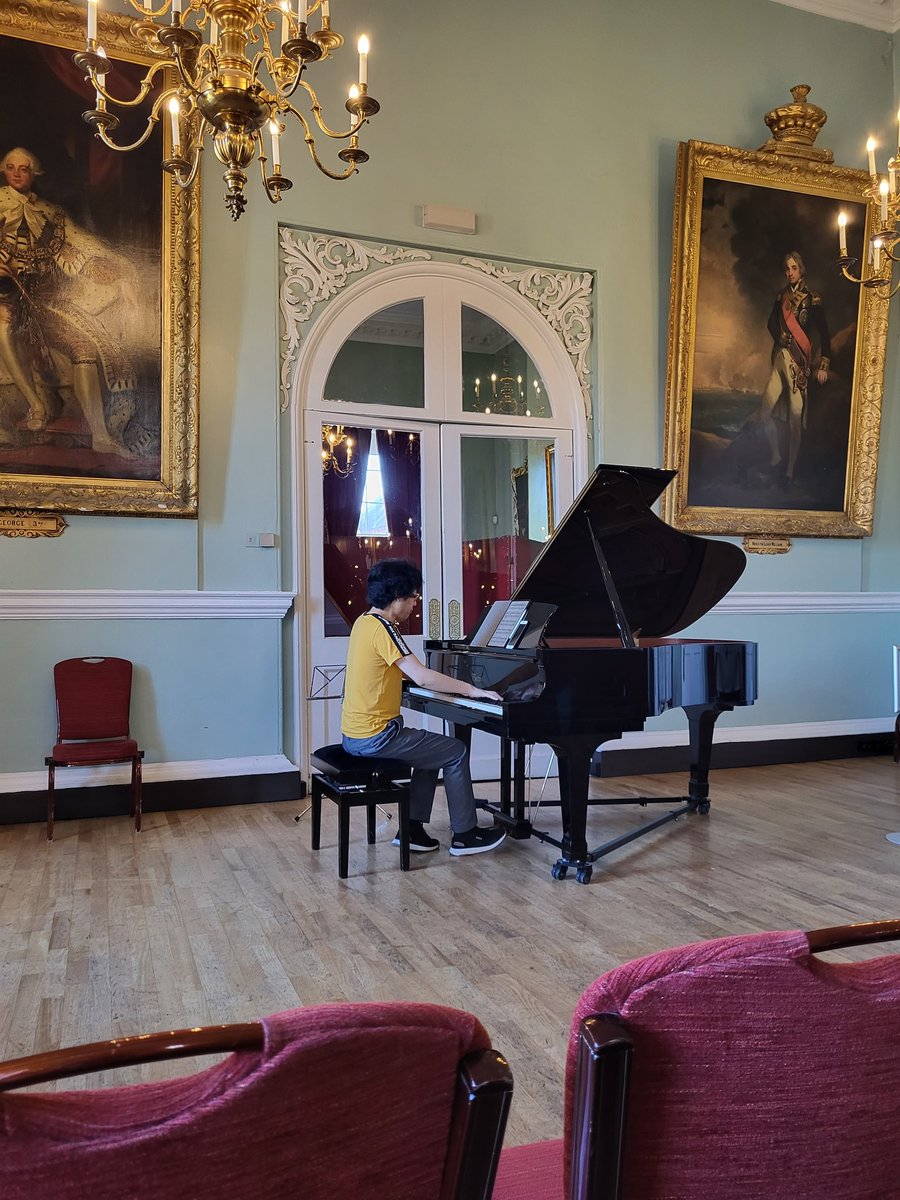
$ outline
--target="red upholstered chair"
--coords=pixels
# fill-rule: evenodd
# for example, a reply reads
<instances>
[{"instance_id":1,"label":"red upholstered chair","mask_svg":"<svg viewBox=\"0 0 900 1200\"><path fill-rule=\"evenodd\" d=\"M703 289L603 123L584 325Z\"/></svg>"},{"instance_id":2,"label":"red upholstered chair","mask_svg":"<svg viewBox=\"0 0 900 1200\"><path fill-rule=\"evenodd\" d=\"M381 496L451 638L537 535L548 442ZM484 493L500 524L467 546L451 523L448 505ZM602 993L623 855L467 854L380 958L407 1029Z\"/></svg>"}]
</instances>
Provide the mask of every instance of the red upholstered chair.
<instances>
[{"instance_id":1,"label":"red upholstered chair","mask_svg":"<svg viewBox=\"0 0 900 1200\"><path fill-rule=\"evenodd\" d=\"M254 1200L489 1200L513 1086L509 1070L475 1016L440 1006L402 1003L343 1003L296 1009L250 1024L123 1039L0 1064L0 1195L5 1200ZM100 1090L16 1094L10 1088L114 1065L234 1049L221 1063L186 1077Z\"/></svg>"},{"instance_id":2,"label":"red upholstered chair","mask_svg":"<svg viewBox=\"0 0 900 1200\"><path fill-rule=\"evenodd\" d=\"M141 831L141 796L143 751L131 737L129 725L132 673L132 662L113 657L89 657L64 660L55 665L54 674L57 714L57 742L51 755L45 759L48 771L47 839L53 840L55 769L59 767L102 765L125 762L131 762L131 814L134 818L136 833Z\"/></svg>"},{"instance_id":3,"label":"red upholstered chair","mask_svg":"<svg viewBox=\"0 0 900 1200\"><path fill-rule=\"evenodd\" d=\"M567 1068L564 1139L504 1150L493 1200L837 1200L887 1200L900 1194L900 954L843 964L819 959L815 952L858 943L900 938L900 920L806 932L773 932L708 941L651 955L605 973L585 991L574 1013Z\"/></svg>"}]
</instances>

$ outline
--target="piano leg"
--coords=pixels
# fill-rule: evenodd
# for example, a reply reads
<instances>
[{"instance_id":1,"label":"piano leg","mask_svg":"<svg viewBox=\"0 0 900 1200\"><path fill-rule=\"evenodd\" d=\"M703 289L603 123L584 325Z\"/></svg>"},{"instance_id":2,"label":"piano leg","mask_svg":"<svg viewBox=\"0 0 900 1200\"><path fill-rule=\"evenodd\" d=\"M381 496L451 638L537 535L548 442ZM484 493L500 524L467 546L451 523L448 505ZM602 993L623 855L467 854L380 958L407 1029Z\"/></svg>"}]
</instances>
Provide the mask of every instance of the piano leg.
<instances>
[{"instance_id":1,"label":"piano leg","mask_svg":"<svg viewBox=\"0 0 900 1200\"><path fill-rule=\"evenodd\" d=\"M513 762L514 766L513 785L513 812L517 821L525 821L526 764L527 752L527 744L517 740L514 744L514 751Z\"/></svg>"},{"instance_id":2,"label":"piano leg","mask_svg":"<svg viewBox=\"0 0 900 1200\"><path fill-rule=\"evenodd\" d=\"M710 808L708 779L715 722L723 711L731 711L733 705L694 705L683 707L689 723L690 780L688 789L690 801L700 814L708 814Z\"/></svg>"},{"instance_id":3,"label":"piano leg","mask_svg":"<svg viewBox=\"0 0 900 1200\"><path fill-rule=\"evenodd\" d=\"M511 816L512 809L511 804L511 742L505 738L500 738L500 810L507 817Z\"/></svg>"},{"instance_id":4,"label":"piano leg","mask_svg":"<svg viewBox=\"0 0 900 1200\"><path fill-rule=\"evenodd\" d=\"M500 811L503 815L520 823L525 821L526 766L527 754L527 743L500 738L500 776L499 803Z\"/></svg>"},{"instance_id":5,"label":"piano leg","mask_svg":"<svg viewBox=\"0 0 900 1200\"><path fill-rule=\"evenodd\" d=\"M590 777L590 763L598 739L594 734L589 740L573 738L557 739L550 743L557 755L559 778L560 804L563 830L562 853L550 872L554 879L564 879L570 867L575 869L578 882L588 884L593 874L586 838L586 816Z\"/></svg>"}]
</instances>

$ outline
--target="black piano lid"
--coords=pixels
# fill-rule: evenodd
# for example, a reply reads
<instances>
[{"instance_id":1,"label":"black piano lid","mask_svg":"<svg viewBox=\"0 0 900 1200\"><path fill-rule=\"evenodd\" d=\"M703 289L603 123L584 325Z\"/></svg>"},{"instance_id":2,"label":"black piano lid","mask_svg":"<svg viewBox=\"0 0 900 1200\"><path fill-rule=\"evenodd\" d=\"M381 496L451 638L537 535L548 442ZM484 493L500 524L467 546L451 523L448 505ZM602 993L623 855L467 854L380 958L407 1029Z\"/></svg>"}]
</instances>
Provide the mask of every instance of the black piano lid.
<instances>
[{"instance_id":1,"label":"black piano lid","mask_svg":"<svg viewBox=\"0 0 900 1200\"><path fill-rule=\"evenodd\" d=\"M593 545L587 517L605 556L625 614L634 636L657 637L674 634L698 620L729 592L746 567L746 556L737 545L678 532L654 514L650 507L676 475L674 471L654 468L599 465L510 598L550 602L559 606L547 629L548 636L619 637L620 631Z\"/></svg>"}]
</instances>

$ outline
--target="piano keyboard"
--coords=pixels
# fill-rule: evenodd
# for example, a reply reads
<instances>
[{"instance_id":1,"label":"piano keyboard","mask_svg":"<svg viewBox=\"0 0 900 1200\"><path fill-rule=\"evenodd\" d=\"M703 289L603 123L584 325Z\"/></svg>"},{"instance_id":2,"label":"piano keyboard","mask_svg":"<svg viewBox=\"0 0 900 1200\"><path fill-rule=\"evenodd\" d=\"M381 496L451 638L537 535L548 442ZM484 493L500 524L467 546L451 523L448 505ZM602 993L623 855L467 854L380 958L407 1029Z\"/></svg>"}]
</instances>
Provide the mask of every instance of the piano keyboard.
<instances>
[{"instance_id":1,"label":"piano keyboard","mask_svg":"<svg viewBox=\"0 0 900 1200\"><path fill-rule=\"evenodd\" d=\"M448 704L484 712L498 716L503 714L503 706L499 703L470 698L432 690L416 686L410 686L407 692L426 698L438 700Z\"/></svg>"}]
</instances>

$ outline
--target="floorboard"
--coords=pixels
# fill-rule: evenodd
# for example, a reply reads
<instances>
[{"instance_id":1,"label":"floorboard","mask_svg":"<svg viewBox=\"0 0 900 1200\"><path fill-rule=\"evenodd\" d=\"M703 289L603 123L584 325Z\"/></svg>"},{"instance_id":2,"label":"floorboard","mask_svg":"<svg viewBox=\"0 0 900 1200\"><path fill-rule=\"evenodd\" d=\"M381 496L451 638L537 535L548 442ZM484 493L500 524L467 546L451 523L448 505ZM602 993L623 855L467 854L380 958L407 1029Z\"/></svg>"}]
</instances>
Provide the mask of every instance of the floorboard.
<instances>
[{"instance_id":1,"label":"floorboard","mask_svg":"<svg viewBox=\"0 0 900 1200\"><path fill-rule=\"evenodd\" d=\"M321 851L309 849L309 816L296 823L302 802L146 814L143 834L134 836L128 817L59 822L49 847L41 824L0 828L0 1057L7 1058L69 1044L201 1023L241 1021L289 1007L331 1000L416 1000L454 1005L475 1012L512 1065L516 1081L508 1142L558 1136L561 1128L564 1049L570 1015L581 990L602 971L645 952L705 938L773 928L813 928L900 914L897 890L900 848L885 841L885 832L900 829L900 769L887 757L714 771L710 817L691 816L648 835L598 863L590 886L550 879L555 848L534 841L508 842L494 854L456 860L445 852L414 856L410 874L399 872L399 851L390 845L395 822L382 820L375 847L367 847L362 810L351 821L350 878L338 880L335 808L325 806ZM597 844L665 811L654 806L590 810L589 844ZM591 780L593 794L621 796L679 794L683 776ZM133 1068L116 1079L159 1078L185 1070L183 1063ZM433 830L447 845L446 811L439 791ZM546 808L535 823L558 832L558 809ZM479 795L493 799L496 785L478 785Z\"/></svg>"}]
</instances>

